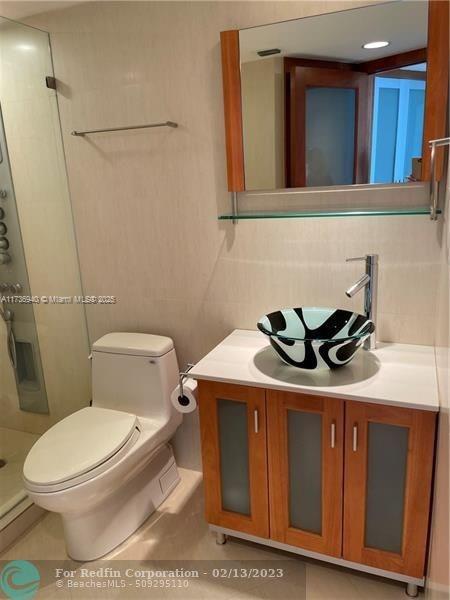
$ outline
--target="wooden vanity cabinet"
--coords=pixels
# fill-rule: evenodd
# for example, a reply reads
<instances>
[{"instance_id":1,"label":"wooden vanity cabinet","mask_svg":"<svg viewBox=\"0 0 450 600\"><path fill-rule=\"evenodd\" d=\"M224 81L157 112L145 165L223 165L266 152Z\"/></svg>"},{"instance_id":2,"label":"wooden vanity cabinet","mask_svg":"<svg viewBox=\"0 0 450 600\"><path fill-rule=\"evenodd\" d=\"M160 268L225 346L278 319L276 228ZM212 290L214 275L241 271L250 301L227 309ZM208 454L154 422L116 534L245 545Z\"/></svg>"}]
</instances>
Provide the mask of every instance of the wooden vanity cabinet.
<instances>
[{"instance_id":1,"label":"wooden vanity cabinet","mask_svg":"<svg viewBox=\"0 0 450 600\"><path fill-rule=\"evenodd\" d=\"M272 390L267 390L268 452L269 475L270 537L283 543L334 556L341 556L342 542L343 476L344 426L344 404L341 400Z\"/></svg>"},{"instance_id":2,"label":"wooden vanity cabinet","mask_svg":"<svg viewBox=\"0 0 450 600\"><path fill-rule=\"evenodd\" d=\"M199 384L199 406L203 470L205 486L205 505L206 519L210 523L265 538L269 537L269 521L265 393L264 389L201 380Z\"/></svg>"},{"instance_id":3,"label":"wooden vanity cabinet","mask_svg":"<svg viewBox=\"0 0 450 600\"><path fill-rule=\"evenodd\" d=\"M337 558L340 564L351 566L357 564L420 579L424 576L431 495L436 416L434 412L304 394L204 381L199 381L199 403L207 521L211 524L281 544L285 547Z\"/></svg>"},{"instance_id":4,"label":"wooden vanity cabinet","mask_svg":"<svg viewBox=\"0 0 450 600\"><path fill-rule=\"evenodd\" d=\"M343 557L347 560L386 570L418 577L423 576L426 550L431 496L436 414L432 412L366 403L346 402L344 500Z\"/></svg>"}]
</instances>

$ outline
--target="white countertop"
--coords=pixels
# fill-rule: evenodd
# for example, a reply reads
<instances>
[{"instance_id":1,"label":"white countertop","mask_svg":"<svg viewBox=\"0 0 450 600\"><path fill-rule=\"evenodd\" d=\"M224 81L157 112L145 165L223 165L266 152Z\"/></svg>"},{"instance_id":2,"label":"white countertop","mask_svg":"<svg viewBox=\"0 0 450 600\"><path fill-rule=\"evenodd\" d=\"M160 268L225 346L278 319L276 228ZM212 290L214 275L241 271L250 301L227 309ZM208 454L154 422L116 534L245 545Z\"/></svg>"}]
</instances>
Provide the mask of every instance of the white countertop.
<instances>
[{"instance_id":1,"label":"white countertop","mask_svg":"<svg viewBox=\"0 0 450 600\"><path fill-rule=\"evenodd\" d=\"M376 351L370 352L361 349L347 366L334 370L323 370L311 371L301 370L283 363L270 345L268 338L259 331L243 330L235 330L194 366L190 373L193 378L209 380L288 391L331 396L349 400L361 401L434 411L439 410L434 347L391 343L378 343Z\"/></svg>"}]
</instances>

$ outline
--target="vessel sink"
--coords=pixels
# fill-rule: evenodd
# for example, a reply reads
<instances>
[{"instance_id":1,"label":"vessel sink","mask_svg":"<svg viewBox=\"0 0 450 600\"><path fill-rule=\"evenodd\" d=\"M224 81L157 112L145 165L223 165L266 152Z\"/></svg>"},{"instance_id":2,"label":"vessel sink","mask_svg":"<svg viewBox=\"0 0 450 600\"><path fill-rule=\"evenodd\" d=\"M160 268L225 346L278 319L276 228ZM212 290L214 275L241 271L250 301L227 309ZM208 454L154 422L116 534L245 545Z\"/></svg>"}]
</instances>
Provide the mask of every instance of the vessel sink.
<instances>
[{"instance_id":1,"label":"vessel sink","mask_svg":"<svg viewBox=\"0 0 450 600\"><path fill-rule=\"evenodd\" d=\"M299 308L288 308L273 312L262 317L257 324L259 330L269 337L271 345L284 362L297 368L310 370L323 368L336 369L349 363L363 343L375 330L374 322L363 315L343 309L308 307Z\"/></svg>"}]
</instances>

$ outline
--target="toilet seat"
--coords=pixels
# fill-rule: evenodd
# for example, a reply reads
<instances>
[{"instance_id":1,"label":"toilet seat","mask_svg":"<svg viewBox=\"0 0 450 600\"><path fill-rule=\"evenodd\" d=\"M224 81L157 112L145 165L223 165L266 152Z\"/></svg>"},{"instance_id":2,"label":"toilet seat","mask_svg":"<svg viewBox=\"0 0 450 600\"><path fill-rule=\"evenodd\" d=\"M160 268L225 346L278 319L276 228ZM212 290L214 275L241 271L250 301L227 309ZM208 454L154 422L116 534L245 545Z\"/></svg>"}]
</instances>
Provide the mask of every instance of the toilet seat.
<instances>
[{"instance_id":1,"label":"toilet seat","mask_svg":"<svg viewBox=\"0 0 450 600\"><path fill-rule=\"evenodd\" d=\"M122 458L139 438L141 426L135 414L95 407L86 407L65 418L49 429L34 445L28 455L24 465L24 477L27 489L38 492L51 492L63 490L93 478L108 469Z\"/></svg>"}]
</instances>

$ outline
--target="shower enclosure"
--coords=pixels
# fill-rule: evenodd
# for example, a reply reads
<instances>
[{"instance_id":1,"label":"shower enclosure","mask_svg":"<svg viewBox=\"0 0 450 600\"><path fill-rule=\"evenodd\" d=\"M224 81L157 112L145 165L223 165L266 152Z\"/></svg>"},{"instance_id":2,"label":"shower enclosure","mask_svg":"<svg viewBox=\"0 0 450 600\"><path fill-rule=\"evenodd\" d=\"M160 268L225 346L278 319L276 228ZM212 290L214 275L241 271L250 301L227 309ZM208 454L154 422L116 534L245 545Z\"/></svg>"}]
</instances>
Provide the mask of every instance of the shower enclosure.
<instances>
[{"instance_id":1,"label":"shower enclosure","mask_svg":"<svg viewBox=\"0 0 450 600\"><path fill-rule=\"evenodd\" d=\"M90 393L88 350L89 346L83 304L78 302L82 292L65 164L49 38L47 33L0 17L0 533L15 525L31 505L22 486L22 466L27 453L33 444L52 424L89 403Z\"/></svg>"}]
</instances>

